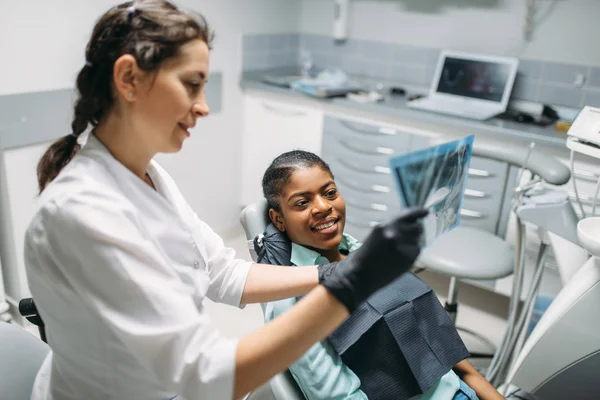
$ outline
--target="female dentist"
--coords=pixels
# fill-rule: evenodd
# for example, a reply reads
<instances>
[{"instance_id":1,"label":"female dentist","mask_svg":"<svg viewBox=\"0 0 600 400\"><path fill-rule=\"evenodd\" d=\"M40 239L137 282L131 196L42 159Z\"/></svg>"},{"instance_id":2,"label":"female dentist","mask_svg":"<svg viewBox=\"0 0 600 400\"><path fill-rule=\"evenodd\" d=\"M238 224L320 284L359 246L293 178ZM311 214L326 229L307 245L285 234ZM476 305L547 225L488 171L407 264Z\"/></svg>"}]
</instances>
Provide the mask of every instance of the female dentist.
<instances>
[{"instance_id":1,"label":"female dentist","mask_svg":"<svg viewBox=\"0 0 600 400\"><path fill-rule=\"evenodd\" d=\"M31 290L47 329L47 337L52 351L37 374L32 400L156 399L161 400L176 398L222 400L242 397L299 358L311 345L327 336L372 293L408 270L418 255L424 210L412 210L374 229L361 248L339 263L298 269L254 264L235 259L233 251L225 247L221 238L196 216L169 175L152 159L157 153L178 152L198 119L209 114L203 93L209 66L210 31L202 17L184 12L165 0L129 1L110 9L98 20L86 49L86 62L75 83L79 94L75 107L71 133L53 144L38 163L40 205L25 235L25 261ZM237 306L304 295L304 299L285 314L238 341L220 336L201 306L204 298ZM77 138L91 126L91 131L83 148Z\"/></svg>"}]
</instances>

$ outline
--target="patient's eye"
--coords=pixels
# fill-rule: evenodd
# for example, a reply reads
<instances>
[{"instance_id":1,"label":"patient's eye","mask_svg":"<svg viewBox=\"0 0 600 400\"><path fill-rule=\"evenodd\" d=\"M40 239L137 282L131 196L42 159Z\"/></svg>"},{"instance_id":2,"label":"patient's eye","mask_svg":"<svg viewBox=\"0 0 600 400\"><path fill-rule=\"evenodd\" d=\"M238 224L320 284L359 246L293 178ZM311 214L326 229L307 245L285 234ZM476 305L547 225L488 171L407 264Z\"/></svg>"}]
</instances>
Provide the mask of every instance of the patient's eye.
<instances>
[{"instance_id":1,"label":"patient's eye","mask_svg":"<svg viewBox=\"0 0 600 400\"><path fill-rule=\"evenodd\" d=\"M305 199L303 199L298 201L297 201L294 205L298 207L303 207L307 205L308 203L309 202Z\"/></svg>"},{"instance_id":2,"label":"patient's eye","mask_svg":"<svg viewBox=\"0 0 600 400\"><path fill-rule=\"evenodd\" d=\"M335 198L337 196L337 192L338 193L336 188L332 188L328 190L327 190L325 194L326 197L332 199L330 198Z\"/></svg>"}]
</instances>

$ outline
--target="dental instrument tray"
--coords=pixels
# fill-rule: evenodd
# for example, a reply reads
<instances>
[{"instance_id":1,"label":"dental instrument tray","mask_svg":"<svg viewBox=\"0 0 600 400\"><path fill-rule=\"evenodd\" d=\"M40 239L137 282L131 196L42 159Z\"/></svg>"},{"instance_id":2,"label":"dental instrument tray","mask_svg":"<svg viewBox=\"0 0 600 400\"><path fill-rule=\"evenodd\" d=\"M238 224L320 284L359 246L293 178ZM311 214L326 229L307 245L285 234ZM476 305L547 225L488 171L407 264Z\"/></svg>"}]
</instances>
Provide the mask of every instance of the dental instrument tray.
<instances>
[{"instance_id":1,"label":"dental instrument tray","mask_svg":"<svg viewBox=\"0 0 600 400\"><path fill-rule=\"evenodd\" d=\"M297 81L291 84L292 88L300 92L313 96L313 97L324 98L343 97L350 93L357 93L362 91L363 89L357 85L341 85L339 86L327 83L317 82Z\"/></svg>"},{"instance_id":2,"label":"dental instrument tray","mask_svg":"<svg viewBox=\"0 0 600 400\"><path fill-rule=\"evenodd\" d=\"M314 78L309 78L301 79L291 83L290 87L295 90L309 95L314 97L323 98L328 98L345 96L350 93L356 93L364 90L361 85L350 81L347 74L338 69L326 69L320 73Z\"/></svg>"}]
</instances>

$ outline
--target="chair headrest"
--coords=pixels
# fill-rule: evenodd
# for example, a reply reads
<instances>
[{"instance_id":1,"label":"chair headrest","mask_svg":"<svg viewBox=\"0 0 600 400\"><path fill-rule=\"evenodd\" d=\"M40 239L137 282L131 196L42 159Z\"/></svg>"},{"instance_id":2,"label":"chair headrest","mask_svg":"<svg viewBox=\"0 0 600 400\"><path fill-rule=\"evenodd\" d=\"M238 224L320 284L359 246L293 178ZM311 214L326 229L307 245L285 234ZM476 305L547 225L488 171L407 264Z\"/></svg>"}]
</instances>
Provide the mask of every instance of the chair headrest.
<instances>
[{"instance_id":1,"label":"chair headrest","mask_svg":"<svg viewBox=\"0 0 600 400\"><path fill-rule=\"evenodd\" d=\"M240 221L245 231L246 237L248 240L252 240L258 235L264 232L270 221L268 214L268 205L266 199L263 198L245 207L240 214Z\"/></svg>"}]
</instances>

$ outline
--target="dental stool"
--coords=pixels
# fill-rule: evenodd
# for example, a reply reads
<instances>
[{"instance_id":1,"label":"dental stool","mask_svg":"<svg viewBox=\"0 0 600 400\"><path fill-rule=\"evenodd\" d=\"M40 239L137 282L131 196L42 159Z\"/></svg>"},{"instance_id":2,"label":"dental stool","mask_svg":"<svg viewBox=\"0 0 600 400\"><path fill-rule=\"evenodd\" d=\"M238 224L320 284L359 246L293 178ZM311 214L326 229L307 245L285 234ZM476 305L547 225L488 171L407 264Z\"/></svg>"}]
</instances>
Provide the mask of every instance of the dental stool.
<instances>
[{"instance_id":1,"label":"dental stool","mask_svg":"<svg viewBox=\"0 0 600 400\"><path fill-rule=\"evenodd\" d=\"M30 399L34 382L37 374L43 362L49 351L48 345L20 327L16 325L4 322L0 322L0 398L14 400L26 400Z\"/></svg>"},{"instance_id":2,"label":"dental stool","mask_svg":"<svg viewBox=\"0 0 600 400\"><path fill-rule=\"evenodd\" d=\"M287 370L273 377L268 383L251 394L247 400L305 400L305 397L293 378L290 372ZM249 205L242 210L240 217L240 221L244 229L250 253L253 260L257 261L257 255L254 249L254 238L258 235L263 233L270 221L268 214L268 206L265 199L261 199L255 203ZM264 313L265 304L261 304Z\"/></svg>"},{"instance_id":3,"label":"dental stool","mask_svg":"<svg viewBox=\"0 0 600 400\"><path fill-rule=\"evenodd\" d=\"M488 231L462 225L439 237L428 247L424 249L417 262L419 266L450 277L449 290L445 307L453 321L456 321L459 283L461 279L478 280L494 280L504 278L515 272L515 261L519 256L508 242ZM555 158L540 154L523 147L517 147L506 144L499 146L482 145L474 144L472 155L505 163L510 167L523 168L547 183L561 186L570 180L570 171ZM517 311L521 287L514 283L509 310L509 324ZM489 340L474 332L464 328L456 327L460 331L465 332L487 344L494 352L497 348ZM471 353L475 357L491 357L491 354Z\"/></svg>"},{"instance_id":4,"label":"dental stool","mask_svg":"<svg viewBox=\"0 0 600 400\"><path fill-rule=\"evenodd\" d=\"M418 260L419 265L429 270L450 276L450 281L448 295L444 307L455 324L458 308L459 281L463 279L478 280L492 280L507 277L513 272L514 258L515 258L513 249L509 243L487 231L469 227L460 226L441 236L430 246L424 249ZM490 341L471 330L461 327L456 328L482 341L494 351L496 347ZM471 352L471 357L492 357L492 354L483 354Z\"/></svg>"}]
</instances>

